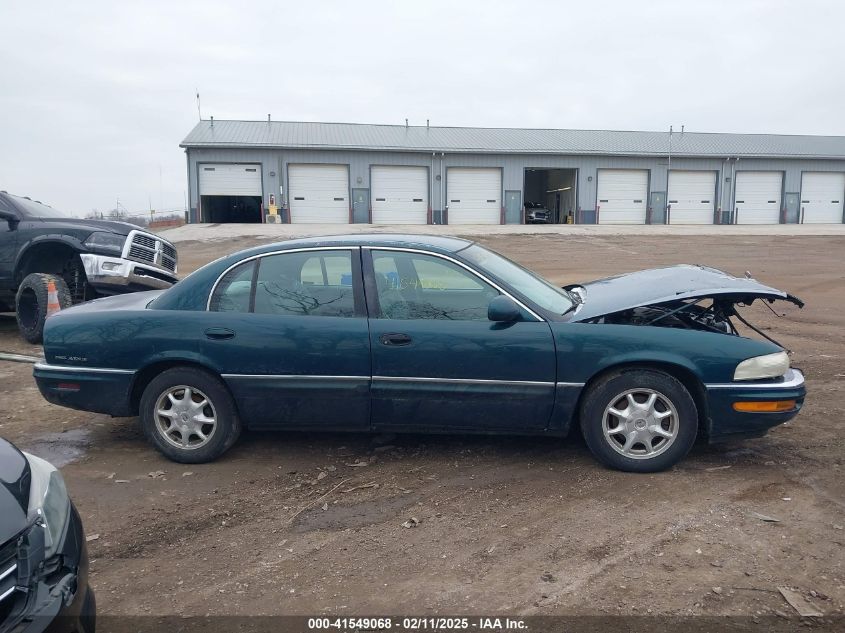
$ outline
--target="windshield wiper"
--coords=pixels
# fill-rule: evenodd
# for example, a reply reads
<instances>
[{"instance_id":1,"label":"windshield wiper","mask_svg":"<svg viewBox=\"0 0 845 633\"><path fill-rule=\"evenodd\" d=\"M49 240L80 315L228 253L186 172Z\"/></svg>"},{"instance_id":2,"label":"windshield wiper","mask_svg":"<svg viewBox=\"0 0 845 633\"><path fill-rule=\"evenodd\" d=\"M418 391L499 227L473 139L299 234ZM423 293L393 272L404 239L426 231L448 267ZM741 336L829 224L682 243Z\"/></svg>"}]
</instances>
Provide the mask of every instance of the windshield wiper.
<instances>
[{"instance_id":1,"label":"windshield wiper","mask_svg":"<svg viewBox=\"0 0 845 633\"><path fill-rule=\"evenodd\" d=\"M565 310L560 316L564 316L577 309L580 305L584 303L581 297L576 293L570 291L565 288L561 288L567 295L571 301L572 305Z\"/></svg>"},{"instance_id":2,"label":"windshield wiper","mask_svg":"<svg viewBox=\"0 0 845 633\"><path fill-rule=\"evenodd\" d=\"M561 316L565 316L567 314L574 311L581 305L580 302L577 302L573 301L571 306L564 311L561 315Z\"/></svg>"}]
</instances>

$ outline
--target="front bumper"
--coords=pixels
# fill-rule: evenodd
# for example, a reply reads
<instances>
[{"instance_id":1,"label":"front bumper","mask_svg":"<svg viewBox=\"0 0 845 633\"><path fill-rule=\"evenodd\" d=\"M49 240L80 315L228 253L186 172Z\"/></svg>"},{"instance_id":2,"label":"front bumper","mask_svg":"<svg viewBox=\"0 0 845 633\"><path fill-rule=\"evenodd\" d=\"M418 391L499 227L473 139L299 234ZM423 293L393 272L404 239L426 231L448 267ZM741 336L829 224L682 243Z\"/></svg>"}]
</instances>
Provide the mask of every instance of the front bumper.
<instances>
[{"instance_id":1,"label":"front bumper","mask_svg":"<svg viewBox=\"0 0 845 633\"><path fill-rule=\"evenodd\" d=\"M85 579L84 586L80 587L80 579L77 575L70 580L76 583L76 590L69 599L64 598L61 588L51 591L44 583L40 584L35 599L40 607L20 621L9 633L95 633L96 621L96 603L94 593Z\"/></svg>"},{"instance_id":2,"label":"front bumper","mask_svg":"<svg viewBox=\"0 0 845 633\"><path fill-rule=\"evenodd\" d=\"M73 505L63 544L59 552L62 561L62 568L28 588L26 594L21 599L25 600L25 609L10 621L0 623L0 630L10 633L95 633L96 617L96 603L93 591L88 584L88 556L82 522L76 509Z\"/></svg>"},{"instance_id":3,"label":"front bumper","mask_svg":"<svg viewBox=\"0 0 845 633\"><path fill-rule=\"evenodd\" d=\"M548 223L549 219L548 215L544 214L533 214L529 213L526 219L528 223Z\"/></svg>"},{"instance_id":4,"label":"front bumper","mask_svg":"<svg viewBox=\"0 0 845 633\"><path fill-rule=\"evenodd\" d=\"M754 437L764 435L769 430L794 418L802 408L806 394L805 379L803 373L797 369L790 369L778 381L766 382L739 382L705 385L707 392L709 415L708 437L711 442L742 437ZM738 402L765 402L794 400L796 404L792 410L781 412L737 412L732 406Z\"/></svg>"},{"instance_id":5,"label":"front bumper","mask_svg":"<svg viewBox=\"0 0 845 633\"><path fill-rule=\"evenodd\" d=\"M175 275L164 269L151 266L119 257L86 253L80 255L88 282L96 289L106 293L115 293L139 290L160 289L165 289L170 287L178 281Z\"/></svg>"}]
</instances>

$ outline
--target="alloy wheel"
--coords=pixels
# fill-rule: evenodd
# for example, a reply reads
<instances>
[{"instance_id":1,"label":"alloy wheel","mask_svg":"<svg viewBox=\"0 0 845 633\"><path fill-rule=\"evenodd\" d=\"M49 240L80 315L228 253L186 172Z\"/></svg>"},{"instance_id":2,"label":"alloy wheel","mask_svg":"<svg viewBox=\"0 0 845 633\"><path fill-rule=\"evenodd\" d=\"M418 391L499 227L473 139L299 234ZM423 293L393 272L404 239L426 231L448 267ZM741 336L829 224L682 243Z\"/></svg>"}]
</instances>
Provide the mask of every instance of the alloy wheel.
<instances>
[{"instance_id":1,"label":"alloy wheel","mask_svg":"<svg viewBox=\"0 0 845 633\"><path fill-rule=\"evenodd\" d=\"M677 410L669 398L653 389L637 388L625 391L614 398L606 408L602 420L602 430L605 439L614 450L628 458L637 459L651 459L665 452L674 442L678 435L679 421Z\"/></svg>"},{"instance_id":2,"label":"alloy wheel","mask_svg":"<svg viewBox=\"0 0 845 633\"><path fill-rule=\"evenodd\" d=\"M199 389L184 385L179 385L168 388L160 395L156 402L154 411L155 427L158 433L170 444L180 449L194 450L206 445L211 439L217 427L217 415L211 400Z\"/></svg>"}]
</instances>

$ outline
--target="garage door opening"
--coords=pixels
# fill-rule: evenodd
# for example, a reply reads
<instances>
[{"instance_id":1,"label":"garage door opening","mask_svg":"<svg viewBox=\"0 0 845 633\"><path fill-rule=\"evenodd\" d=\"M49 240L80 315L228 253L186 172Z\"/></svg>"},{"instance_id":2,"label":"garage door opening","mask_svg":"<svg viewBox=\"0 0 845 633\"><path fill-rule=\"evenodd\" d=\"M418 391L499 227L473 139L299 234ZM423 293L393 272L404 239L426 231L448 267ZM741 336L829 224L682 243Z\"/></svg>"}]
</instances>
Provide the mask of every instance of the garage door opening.
<instances>
[{"instance_id":1,"label":"garage door opening","mask_svg":"<svg viewBox=\"0 0 845 633\"><path fill-rule=\"evenodd\" d=\"M561 223L574 222L574 216L577 206L577 169L527 168L524 174L524 205L525 209L524 222L529 223Z\"/></svg>"},{"instance_id":2,"label":"garage door opening","mask_svg":"<svg viewBox=\"0 0 845 633\"><path fill-rule=\"evenodd\" d=\"M262 200L260 196L230 196L210 195L201 197L201 210L203 221L210 223L262 223Z\"/></svg>"},{"instance_id":3,"label":"garage door opening","mask_svg":"<svg viewBox=\"0 0 845 633\"><path fill-rule=\"evenodd\" d=\"M200 207L201 221L211 223L262 223L262 181L260 164L212 163L198 164Z\"/></svg>"}]
</instances>

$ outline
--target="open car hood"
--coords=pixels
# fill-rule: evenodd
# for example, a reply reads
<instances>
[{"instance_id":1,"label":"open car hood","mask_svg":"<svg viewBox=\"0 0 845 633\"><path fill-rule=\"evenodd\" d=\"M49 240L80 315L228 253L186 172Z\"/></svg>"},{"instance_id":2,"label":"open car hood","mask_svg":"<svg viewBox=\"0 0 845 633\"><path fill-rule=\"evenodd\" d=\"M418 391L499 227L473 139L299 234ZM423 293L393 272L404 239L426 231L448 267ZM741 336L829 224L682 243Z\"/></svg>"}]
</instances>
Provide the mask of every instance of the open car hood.
<instances>
[{"instance_id":1,"label":"open car hood","mask_svg":"<svg viewBox=\"0 0 845 633\"><path fill-rule=\"evenodd\" d=\"M574 314L572 321L579 322L635 308L691 299L716 298L729 299L737 303L749 303L758 298L770 300L786 300L802 308L804 303L795 296L762 284L751 278L737 278L716 269L697 265L677 265L669 267L645 270L565 287L581 296L584 301Z\"/></svg>"}]
</instances>

